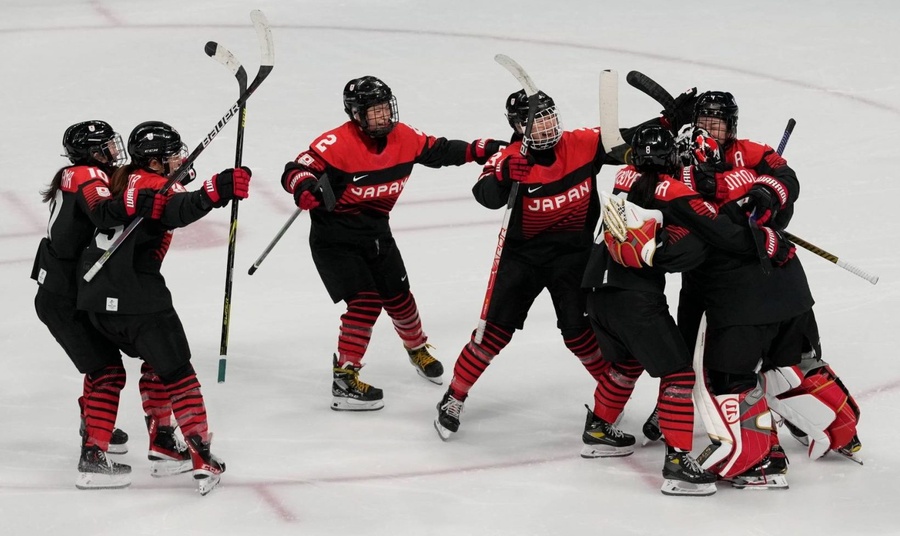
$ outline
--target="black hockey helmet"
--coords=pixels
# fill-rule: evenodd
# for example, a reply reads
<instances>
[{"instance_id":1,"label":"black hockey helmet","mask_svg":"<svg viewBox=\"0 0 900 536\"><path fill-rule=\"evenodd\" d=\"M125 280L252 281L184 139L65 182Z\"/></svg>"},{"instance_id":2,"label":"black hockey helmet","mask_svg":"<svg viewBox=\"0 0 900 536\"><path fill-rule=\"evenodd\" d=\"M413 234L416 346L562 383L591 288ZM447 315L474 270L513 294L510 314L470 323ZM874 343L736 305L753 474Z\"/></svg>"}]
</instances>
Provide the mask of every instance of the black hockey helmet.
<instances>
[{"instance_id":1,"label":"black hockey helmet","mask_svg":"<svg viewBox=\"0 0 900 536\"><path fill-rule=\"evenodd\" d=\"M66 129L63 138L64 156L68 157L73 164L86 165L100 164L108 166L117 166L122 164L127 157L121 137L107 122L99 120L89 120L72 125Z\"/></svg>"},{"instance_id":2,"label":"black hockey helmet","mask_svg":"<svg viewBox=\"0 0 900 536\"><path fill-rule=\"evenodd\" d=\"M399 121L399 116L396 98L393 94L391 88L376 76L364 76L359 78L351 79L345 86L343 92L344 111L366 134L374 138L386 136ZM391 114L386 125L374 125L370 127L367 115L368 108L387 103Z\"/></svg>"},{"instance_id":3,"label":"black hockey helmet","mask_svg":"<svg viewBox=\"0 0 900 536\"><path fill-rule=\"evenodd\" d=\"M735 138L737 134L738 116L739 109L734 97L730 92L714 91L709 91L699 95L694 108L693 122L696 126L699 117L712 117L724 120L726 124L726 139L730 140Z\"/></svg>"},{"instance_id":4,"label":"black hockey helmet","mask_svg":"<svg viewBox=\"0 0 900 536\"><path fill-rule=\"evenodd\" d=\"M670 174L677 169L678 156L674 138L670 130L659 125L648 125L639 129L634 135L631 145L631 162L638 171L653 171Z\"/></svg>"},{"instance_id":5,"label":"black hockey helmet","mask_svg":"<svg viewBox=\"0 0 900 536\"><path fill-rule=\"evenodd\" d=\"M522 89L509 95L506 101L506 114L509 124L513 129L517 129L517 125L521 125L523 130L527 120L529 108L528 102L528 98L524 89ZM540 112L555 107L555 103L552 98L542 91L538 91L538 106L536 110L536 115Z\"/></svg>"},{"instance_id":6,"label":"black hockey helmet","mask_svg":"<svg viewBox=\"0 0 900 536\"><path fill-rule=\"evenodd\" d=\"M534 118L534 123L531 133L523 141L531 148L535 150L546 150L555 146L562 136L562 131L555 103L552 98L542 91L538 91L537 95L538 101ZM513 93L506 99L506 112L508 121L511 127L518 133L524 134L527 123L529 108L527 96L524 89Z\"/></svg>"},{"instance_id":7,"label":"black hockey helmet","mask_svg":"<svg viewBox=\"0 0 900 536\"><path fill-rule=\"evenodd\" d=\"M167 176L172 170L170 166L170 159L175 156L180 156L183 160L187 155L187 149L181 138L180 134L172 127L165 123L157 121L147 121L136 126L131 133L128 140L128 151L134 164L141 167L147 167L151 160L156 160L163 164Z\"/></svg>"}]
</instances>

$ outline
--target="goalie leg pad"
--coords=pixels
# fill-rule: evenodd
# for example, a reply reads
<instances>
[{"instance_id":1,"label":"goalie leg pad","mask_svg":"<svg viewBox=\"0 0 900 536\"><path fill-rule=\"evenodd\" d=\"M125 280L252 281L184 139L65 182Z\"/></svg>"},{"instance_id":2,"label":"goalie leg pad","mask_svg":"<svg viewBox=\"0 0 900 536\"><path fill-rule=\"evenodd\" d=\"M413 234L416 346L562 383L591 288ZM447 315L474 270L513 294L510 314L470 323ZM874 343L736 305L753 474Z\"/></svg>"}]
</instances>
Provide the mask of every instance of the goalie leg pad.
<instances>
[{"instance_id":1,"label":"goalie leg pad","mask_svg":"<svg viewBox=\"0 0 900 536\"><path fill-rule=\"evenodd\" d=\"M719 462L708 468L724 478L731 478L748 470L761 461L770 452L770 436L773 432L772 419L762 386L758 385L752 389L739 394L719 395L713 398L730 431L734 445L729 455Z\"/></svg>"},{"instance_id":2,"label":"goalie leg pad","mask_svg":"<svg viewBox=\"0 0 900 536\"><path fill-rule=\"evenodd\" d=\"M804 397L804 408L809 407L811 398L828 408L834 415L833 419L824 426L825 439L819 434L818 440L819 445L814 447L812 434L810 442L810 456L814 458L814 450L820 456L829 450L840 449L852 441L857 432L857 425L860 415L858 405L834 373L830 366L826 365L815 369L803 381L799 387L777 397L784 403L792 405L795 398ZM802 430L810 434L801 424L785 416ZM823 444L827 440L827 444Z\"/></svg>"}]
</instances>

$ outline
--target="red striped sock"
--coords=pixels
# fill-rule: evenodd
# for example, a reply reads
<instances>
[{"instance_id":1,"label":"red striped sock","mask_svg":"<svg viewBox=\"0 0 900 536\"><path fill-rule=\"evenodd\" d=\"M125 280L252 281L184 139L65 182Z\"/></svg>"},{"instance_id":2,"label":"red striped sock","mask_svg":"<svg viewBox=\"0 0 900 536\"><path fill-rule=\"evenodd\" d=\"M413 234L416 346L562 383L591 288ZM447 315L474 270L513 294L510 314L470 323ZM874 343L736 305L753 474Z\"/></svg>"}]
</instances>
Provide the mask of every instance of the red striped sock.
<instances>
[{"instance_id":1,"label":"red striped sock","mask_svg":"<svg viewBox=\"0 0 900 536\"><path fill-rule=\"evenodd\" d=\"M606 369L598 383L595 393L594 415L610 423L614 423L621 413L635 387L635 383L645 369L635 360L630 360L625 363L613 363Z\"/></svg>"},{"instance_id":2,"label":"red striped sock","mask_svg":"<svg viewBox=\"0 0 900 536\"><path fill-rule=\"evenodd\" d=\"M511 340L514 330L510 330L488 322L485 329L482 340L480 344L474 343L475 333L473 332L471 339L462 350L455 363L452 381L450 385L453 395L460 400L464 399L474 384L490 364L492 360Z\"/></svg>"},{"instance_id":3,"label":"red striped sock","mask_svg":"<svg viewBox=\"0 0 900 536\"><path fill-rule=\"evenodd\" d=\"M402 340L404 345L408 349L418 348L424 345L428 337L424 334L420 317L414 297L410 291L406 291L398 295L384 300L384 309L392 320L395 330Z\"/></svg>"},{"instance_id":4,"label":"red striped sock","mask_svg":"<svg viewBox=\"0 0 900 536\"><path fill-rule=\"evenodd\" d=\"M342 366L348 362L359 366L368 346L372 333L372 328L381 312L382 303L380 298L376 292L362 292L345 301L347 305L347 312L341 316L341 324L338 342L338 366Z\"/></svg>"},{"instance_id":5,"label":"red striped sock","mask_svg":"<svg viewBox=\"0 0 900 536\"><path fill-rule=\"evenodd\" d=\"M126 376L125 369L120 365L107 367L91 374L91 391L85 396L84 411L86 434L85 446L98 446L102 451L107 451L116 420L120 397L120 393L126 382Z\"/></svg>"},{"instance_id":6,"label":"red striped sock","mask_svg":"<svg viewBox=\"0 0 900 536\"><path fill-rule=\"evenodd\" d=\"M658 415L660 428L668 445L688 452L692 450L692 444L694 425L694 408L692 398L692 392L695 381L695 374L692 368L688 370L674 373L662 377L660 382L658 400Z\"/></svg>"}]
</instances>

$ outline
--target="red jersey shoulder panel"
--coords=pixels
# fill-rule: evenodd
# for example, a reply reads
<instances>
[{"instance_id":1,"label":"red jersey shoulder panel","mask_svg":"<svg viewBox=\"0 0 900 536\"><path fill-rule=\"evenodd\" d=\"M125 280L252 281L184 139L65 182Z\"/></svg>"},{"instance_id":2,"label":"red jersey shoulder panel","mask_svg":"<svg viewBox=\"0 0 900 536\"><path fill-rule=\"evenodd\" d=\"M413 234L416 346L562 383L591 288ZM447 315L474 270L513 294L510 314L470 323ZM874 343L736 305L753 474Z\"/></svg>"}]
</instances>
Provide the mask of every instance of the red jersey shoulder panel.
<instances>
[{"instance_id":1,"label":"red jersey shoulder panel","mask_svg":"<svg viewBox=\"0 0 900 536\"><path fill-rule=\"evenodd\" d=\"M87 182L100 179L108 187L109 179L105 172L99 168L94 166L72 166L63 170L61 179L60 188L62 191L72 193L78 191L79 187Z\"/></svg>"},{"instance_id":2,"label":"red jersey shoulder panel","mask_svg":"<svg viewBox=\"0 0 900 536\"><path fill-rule=\"evenodd\" d=\"M386 145L381 152L377 152L375 141L365 136L353 122L348 122L319 136L310 146L310 150L329 165L349 174L361 172L371 172L390 168L400 164L413 162L425 147L427 143L432 143L435 139L403 123L398 123L388 135Z\"/></svg>"}]
</instances>

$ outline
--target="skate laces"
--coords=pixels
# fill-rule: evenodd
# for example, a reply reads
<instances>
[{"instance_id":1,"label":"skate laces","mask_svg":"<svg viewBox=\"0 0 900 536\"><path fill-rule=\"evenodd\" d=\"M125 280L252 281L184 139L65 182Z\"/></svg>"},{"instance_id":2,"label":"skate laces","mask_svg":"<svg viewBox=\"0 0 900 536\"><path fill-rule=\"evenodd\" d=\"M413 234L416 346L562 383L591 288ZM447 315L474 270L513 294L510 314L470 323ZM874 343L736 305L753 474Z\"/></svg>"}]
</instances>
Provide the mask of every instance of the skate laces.
<instances>
[{"instance_id":1,"label":"skate laces","mask_svg":"<svg viewBox=\"0 0 900 536\"><path fill-rule=\"evenodd\" d=\"M350 389L359 391L361 393L366 393L372 387L359 379L359 371L362 367L362 365L356 367L348 363L344 365L347 368L335 366L334 369L335 374L341 376L342 378Z\"/></svg>"},{"instance_id":2,"label":"skate laces","mask_svg":"<svg viewBox=\"0 0 900 536\"><path fill-rule=\"evenodd\" d=\"M427 366L437 361L430 353L429 350L434 348L431 344L426 344L420 348L412 350L407 350L411 361L418 367L423 369Z\"/></svg>"},{"instance_id":3,"label":"skate laces","mask_svg":"<svg viewBox=\"0 0 900 536\"><path fill-rule=\"evenodd\" d=\"M441 406L441 410L449 416L459 420L464 404L463 402L455 398L451 395L448 395L447 401Z\"/></svg>"},{"instance_id":4,"label":"skate laces","mask_svg":"<svg viewBox=\"0 0 900 536\"><path fill-rule=\"evenodd\" d=\"M692 457L689 453L683 453L683 456L681 456L682 462L682 466L687 468L696 473L702 473L705 471L696 459Z\"/></svg>"},{"instance_id":5,"label":"skate laces","mask_svg":"<svg viewBox=\"0 0 900 536\"><path fill-rule=\"evenodd\" d=\"M624 432L615 427L612 423L606 423L604 420L602 428L606 435L618 438L622 438L625 436Z\"/></svg>"}]
</instances>

